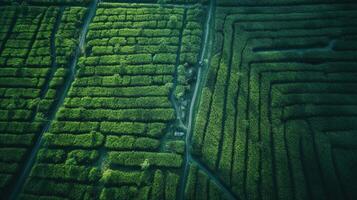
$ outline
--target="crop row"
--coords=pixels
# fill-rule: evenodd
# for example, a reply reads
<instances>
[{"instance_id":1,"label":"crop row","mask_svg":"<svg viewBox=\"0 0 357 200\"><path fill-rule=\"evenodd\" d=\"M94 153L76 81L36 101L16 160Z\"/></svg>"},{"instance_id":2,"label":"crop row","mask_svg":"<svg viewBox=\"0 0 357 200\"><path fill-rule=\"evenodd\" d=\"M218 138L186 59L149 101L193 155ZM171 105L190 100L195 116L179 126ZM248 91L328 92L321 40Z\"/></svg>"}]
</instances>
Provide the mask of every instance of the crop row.
<instances>
[{"instance_id":1,"label":"crop row","mask_svg":"<svg viewBox=\"0 0 357 200\"><path fill-rule=\"evenodd\" d=\"M141 86L160 85L164 85L168 83L172 82L172 76L161 76L163 75L155 76L122 76L115 75L113 76L105 76L93 78L91 77L84 77L75 82L74 86L79 87L87 87L85 86L94 87L113 87L134 86ZM1 86L1 81L0 84Z\"/></svg>"},{"instance_id":2,"label":"crop row","mask_svg":"<svg viewBox=\"0 0 357 200\"><path fill-rule=\"evenodd\" d=\"M325 6L319 14L308 12L297 20L286 10L275 8L274 12L281 15L272 17L269 13L251 14L249 9L240 11L222 7L219 11L215 44L218 52L212 59L205 86L203 90L194 130L193 141L193 153L203 161L225 184L229 185L233 193L243 199L265 198L273 199L297 198L297 199L326 197L341 198L343 189L351 199L356 195L350 187L339 187L335 170L341 170L335 168L331 157L334 145L324 136L325 132L341 130L347 126L353 130L357 129L349 122L355 120L355 91L348 88L355 83L355 50L348 48L344 41L356 41L348 34L355 34L354 24L343 20L343 16L350 18L356 18L356 10L341 11L332 6ZM351 119L332 127L330 117L337 119L343 117ZM307 6L301 9L315 10L315 6ZM339 147L346 148L347 144L341 142ZM331 24L340 24L338 30ZM325 15L331 16L330 20L326 20ZM345 159L346 163L354 163ZM345 47L338 48L339 44ZM352 170L346 167L347 172ZM315 127L320 126L320 131Z\"/></svg>"},{"instance_id":3,"label":"crop row","mask_svg":"<svg viewBox=\"0 0 357 200\"><path fill-rule=\"evenodd\" d=\"M8 4L18 4L25 3L38 5L42 6L43 5L49 6L60 5L88 5L93 0L1 0L0 4L1 3Z\"/></svg>"},{"instance_id":4,"label":"crop row","mask_svg":"<svg viewBox=\"0 0 357 200\"><path fill-rule=\"evenodd\" d=\"M84 68L80 68L78 72L78 76L84 76L82 77L89 76L97 75L100 76L106 76L114 74L127 75L172 75L174 72L174 68L176 68L172 65L162 64L163 65L158 64L152 65L154 64L147 64L145 65L117 65L113 67L114 66L87 66Z\"/></svg>"},{"instance_id":5,"label":"crop row","mask_svg":"<svg viewBox=\"0 0 357 200\"><path fill-rule=\"evenodd\" d=\"M190 164L189 172L186 185L185 186L185 199L193 200L194 199L223 199L227 198L226 196L214 182L210 180L210 178L201 170L200 170L196 164L192 164L191 166Z\"/></svg>"},{"instance_id":6,"label":"crop row","mask_svg":"<svg viewBox=\"0 0 357 200\"><path fill-rule=\"evenodd\" d=\"M162 6L168 4L186 4L203 3L207 3L207 0L140 0L142 1L134 0L123 0L119 1L113 0L106 0L103 2L107 2L106 7L115 7L116 4L112 4L108 2L116 2L129 3L156 3ZM122 3L123 7L126 7L127 5ZM142 4L144 5L146 4Z\"/></svg>"},{"instance_id":7,"label":"crop row","mask_svg":"<svg viewBox=\"0 0 357 200\"><path fill-rule=\"evenodd\" d=\"M97 98L86 97L82 98L74 98L68 99L65 103L66 107L73 108L80 106L80 107L87 108L102 108L113 109L134 108L170 108L171 104L167 101L167 97L148 97L126 98L111 98L113 97L105 98Z\"/></svg>"}]
</instances>

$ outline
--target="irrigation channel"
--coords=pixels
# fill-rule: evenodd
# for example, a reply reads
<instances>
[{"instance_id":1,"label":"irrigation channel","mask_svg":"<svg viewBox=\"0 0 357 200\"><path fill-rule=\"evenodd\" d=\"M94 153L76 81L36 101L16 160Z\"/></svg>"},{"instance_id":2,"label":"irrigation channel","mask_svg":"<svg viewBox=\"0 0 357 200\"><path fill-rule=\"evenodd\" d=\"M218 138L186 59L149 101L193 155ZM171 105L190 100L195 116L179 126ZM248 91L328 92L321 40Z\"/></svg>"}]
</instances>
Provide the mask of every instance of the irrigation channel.
<instances>
[{"instance_id":1,"label":"irrigation channel","mask_svg":"<svg viewBox=\"0 0 357 200\"><path fill-rule=\"evenodd\" d=\"M35 144L25 162L24 167L20 173L19 176L14 184L13 190L10 193L9 199L14 200L18 199L19 195L22 191L26 180L29 175L32 168L35 162L35 159L38 152L43 143L43 134L49 130L51 124L55 117L58 110L62 105L66 96L71 85L74 80L76 72L76 65L79 58L81 54L81 49L83 49L85 42L86 35L88 31L89 25L93 18L95 14L98 2L98 0L95 0L89 5L87 13L82 26L79 38L79 42L69 65L69 70L64 84L59 93L60 95L48 115L45 123L43 128L40 133L36 136L36 140ZM55 58L55 35L61 20L60 19L54 24L56 24L51 35L51 56ZM54 61L51 62L51 67L53 71L57 66L57 64L53 58ZM46 90L49 88L43 88Z\"/></svg>"},{"instance_id":2,"label":"irrigation channel","mask_svg":"<svg viewBox=\"0 0 357 200\"><path fill-rule=\"evenodd\" d=\"M211 49L213 45L213 39L212 32L214 32L215 1L216 0L211 0L208 6L208 11L205 24L203 38L203 45L201 51L200 58L197 67L198 67L196 83L194 89L190 102L187 126L185 138L185 156L184 160L183 173L181 177L179 196L180 200L185 200L185 190L190 164L193 164L197 166L199 170L203 171L208 177L222 192L226 199L233 200L238 198L233 194L225 184L224 185L215 174L199 161L194 158L191 154L191 138L194 120L196 110L198 105L197 100L199 100L206 74L208 70L210 57L211 53Z\"/></svg>"}]
</instances>

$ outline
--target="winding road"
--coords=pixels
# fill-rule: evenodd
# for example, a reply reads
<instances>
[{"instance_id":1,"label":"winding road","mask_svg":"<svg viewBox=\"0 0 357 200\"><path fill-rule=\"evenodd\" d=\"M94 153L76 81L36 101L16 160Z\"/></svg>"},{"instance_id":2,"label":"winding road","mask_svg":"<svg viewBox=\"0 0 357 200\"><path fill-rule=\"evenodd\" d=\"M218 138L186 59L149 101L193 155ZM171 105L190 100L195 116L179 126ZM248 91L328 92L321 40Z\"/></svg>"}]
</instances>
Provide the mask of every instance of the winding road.
<instances>
[{"instance_id":1,"label":"winding road","mask_svg":"<svg viewBox=\"0 0 357 200\"><path fill-rule=\"evenodd\" d=\"M185 139L185 157L184 162L183 173L181 179L179 195L180 200L185 200L185 186L186 186L189 169L190 164L195 164L200 170L206 174L209 178L222 192L227 199L231 200L238 199L220 179L210 170L203 164L199 161L194 158L191 154L191 138L193 127L194 119L197 108L197 106L203 86L206 74L208 70L211 53L211 49L213 45L213 37L212 33L214 30L215 1L215 0L211 0L208 7L208 12L205 24L203 44L201 51L200 58L198 64L197 80L190 103L188 118L187 129Z\"/></svg>"}]
</instances>

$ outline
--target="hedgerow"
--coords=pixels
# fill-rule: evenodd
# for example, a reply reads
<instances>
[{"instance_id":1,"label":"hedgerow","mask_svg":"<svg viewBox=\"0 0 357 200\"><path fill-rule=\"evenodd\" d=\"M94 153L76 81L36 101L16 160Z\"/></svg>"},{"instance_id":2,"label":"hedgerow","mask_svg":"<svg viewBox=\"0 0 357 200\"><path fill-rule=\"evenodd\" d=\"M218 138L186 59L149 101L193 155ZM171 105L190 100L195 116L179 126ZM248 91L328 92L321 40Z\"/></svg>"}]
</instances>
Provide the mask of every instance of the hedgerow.
<instances>
[{"instance_id":1,"label":"hedgerow","mask_svg":"<svg viewBox=\"0 0 357 200\"><path fill-rule=\"evenodd\" d=\"M96 161L99 157L99 155L98 151L94 150L72 150L74 151L70 151L67 156L66 164L89 164Z\"/></svg>"},{"instance_id":2,"label":"hedgerow","mask_svg":"<svg viewBox=\"0 0 357 200\"><path fill-rule=\"evenodd\" d=\"M151 166L164 167L172 167L176 168L181 166L182 162L182 160L181 156L177 155L178 154L151 152L110 152L109 155L109 159L111 164L114 164L128 166L139 166L143 163L145 159L147 159Z\"/></svg>"},{"instance_id":3,"label":"hedgerow","mask_svg":"<svg viewBox=\"0 0 357 200\"><path fill-rule=\"evenodd\" d=\"M102 134L95 132L90 132L92 133L76 135L70 134L53 134L47 133L43 136L45 141L45 145L47 146L64 147L68 146L69 147L80 147L87 148L100 146L104 142L104 138Z\"/></svg>"},{"instance_id":4,"label":"hedgerow","mask_svg":"<svg viewBox=\"0 0 357 200\"><path fill-rule=\"evenodd\" d=\"M141 137L135 138L137 137L129 136L107 136L105 144L105 147L112 150L127 150L131 149L134 150L154 150L158 148L160 144L159 140L149 138Z\"/></svg>"},{"instance_id":5,"label":"hedgerow","mask_svg":"<svg viewBox=\"0 0 357 200\"><path fill-rule=\"evenodd\" d=\"M109 186L113 185L117 185L135 184L136 186L140 186L145 179L145 173L136 171L132 172L121 171L115 170L111 170L109 169L104 172L102 177L101 180L105 184Z\"/></svg>"}]
</instances>

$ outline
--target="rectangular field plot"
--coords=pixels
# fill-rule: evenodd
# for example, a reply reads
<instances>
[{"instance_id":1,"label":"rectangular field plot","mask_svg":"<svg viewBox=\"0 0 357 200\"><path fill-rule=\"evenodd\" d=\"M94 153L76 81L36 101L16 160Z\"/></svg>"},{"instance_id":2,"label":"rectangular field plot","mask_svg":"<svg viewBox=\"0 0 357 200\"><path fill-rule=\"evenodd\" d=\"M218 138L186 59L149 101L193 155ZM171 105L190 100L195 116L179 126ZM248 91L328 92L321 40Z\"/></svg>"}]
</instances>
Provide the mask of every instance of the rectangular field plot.
<instances>
[{"instance_id":1,"label":"rectangular field plot","mask_svg":"<svg viewBox=\"0 0 357 200\"><path fill-rule=\"evenodd\" d=\"M236 196L242 199L355 199L357 194L355 188L356 161L355 156L357 152L356 147L357 121L357 47L357 6L353 4L329 5L262 7L242 7L238 8L218 7L216 11L216 20L214 50L205 86L202 93L192 140L194 156L200 159L204 165L217 174Z\"/></svg>"},{"instance_id":2,"label":"rectangular field plot","mask_svg":"<svg viewBox=\"0 0 357 200\"><path fill-rule=\"evenodd\" d=\"M76 67L77 71L76 76L50 128L43 136L43 144L37 155L36 162L26 183L20 198L27 199L51 198L67 199L176 199L183 160L184 142L173 136L172 125L176 118L175 108L169 98L174 91L174 85L187 86L177 81L176 72L179 64L194 65L197 61L200 42L199 37L202 33L200 16L195 14L198 8L188 7L166 8L154 5L134 4L100 3L97 8L95 16L89 25L85 46Z\"/></svg>"}]
</instances>

